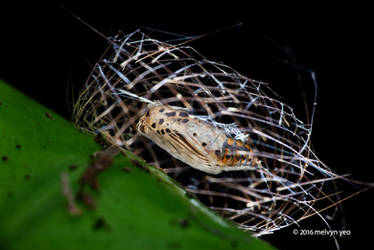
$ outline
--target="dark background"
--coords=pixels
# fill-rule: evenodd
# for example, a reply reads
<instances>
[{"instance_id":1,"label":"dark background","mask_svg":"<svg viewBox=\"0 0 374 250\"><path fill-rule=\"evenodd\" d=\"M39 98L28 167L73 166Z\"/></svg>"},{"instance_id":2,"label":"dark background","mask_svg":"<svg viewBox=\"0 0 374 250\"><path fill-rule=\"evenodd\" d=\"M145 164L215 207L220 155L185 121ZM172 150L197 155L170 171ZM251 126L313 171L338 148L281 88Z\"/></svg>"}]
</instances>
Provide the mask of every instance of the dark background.
<instances>
[{"instance_id":1,"label":"dark background","mask_svg":"<svg viewBox=\"0 0 374 250\"><path fill-rule=\"evenodd\" d=\"M243 25L209 35L190 44L209 59L223 62L249 77L267 82L291 104L302 118L304 113L302 90L306 91L307 103L311 104L313 93L312 83L307 71L298 70L289 63L300 65L315 72L318 83L318 103L312 140L317 156L338 173L351 173L354 179L373 182L372 145L372 80L373 54L372 19L364 6L269 6L261 9L229 2L224 5L217 2L213 5L202 6L198 3L174 1L174 5L160 2L151 6L144 2L134 3L104 1L100 3L68 4L64 6L107 36L115 35L120 29L125 33L133 31L141 25L156 29L187 35L205 34L239 22ZM89 74L92 66L98 59L107 46L106 41L76 19L57 3L46 5L20 4L2 8L1 22L0 77L66 117L70 118L72 90L79 90ZM366 229L374 223L373 191L370 190L343 203L348 228L352 235L339 240L342 249L349 249L352 244L371 245L371 232ZM335 243L328 237L294 236L290 228L265 239L282 249L320 248L333 249ZM323 225L312 219L301 223L301 229L323 229ZM332 229L340 230L337 226Z\"/></svg>"}]
</instances>

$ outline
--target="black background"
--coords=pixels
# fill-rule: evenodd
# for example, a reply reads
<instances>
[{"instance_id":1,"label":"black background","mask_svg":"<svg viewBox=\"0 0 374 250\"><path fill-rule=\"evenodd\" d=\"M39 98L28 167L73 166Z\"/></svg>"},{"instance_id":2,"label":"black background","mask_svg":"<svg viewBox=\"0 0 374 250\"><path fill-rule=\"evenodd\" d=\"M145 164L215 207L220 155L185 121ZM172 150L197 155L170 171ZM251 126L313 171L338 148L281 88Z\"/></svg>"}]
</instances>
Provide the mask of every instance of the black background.
<instances>
[{"instance_id":1,"label":"black background","mask_svg":"<svg viewBox=\"0 0 374 250\"><path fill-rule=\"evenodd\" d=\"M267 6L261 9L230 2L221 5L218 1L211 5L201 6L202 3L184 2L164 3L160 2L150 5L144 2L135 3L103 1L99 3L66 4L66 7L105 35L110 36L121 30L125 33L132 32L141 25L156 29L187 35L201 35L233 24L242 23L241 27L235 27L209 35L190 44L209 59L223 62L249 77L271 83L272 88L282 95L287 102L294 106L298 114L304 113L300 89L305 89L310 105L313 88L308 74L289 65L296 57L297 63L315 72L319 89L318 103L312 139L315 150L320 159L339 173L352 173L353 178L365 181L374 181L372 158L372 95L373 40L371 36L373 20L363 6ZM57 3L46 5L20 4L2 8L1 24L0 77L52 109L69 118L71 109L72 89L79 90L89 74L91 68L108 45L106 41L76 19ZM344 202L345 215L351 235L339 240L342 249L348 249L354 244L363 246L371 243L371 234L368 229L374 222L373 191L369 191ZM313 248L334 249L334 242L327 237L305 236L294 236L291 230L285 230L271 237L264 238L282 249L296 249ZM301 229L323 229L322 224L314 224L316 220L305 220L301 225ZM303 82L298 81L298 74L302 74Z\"/></svg>"}]
</instances>

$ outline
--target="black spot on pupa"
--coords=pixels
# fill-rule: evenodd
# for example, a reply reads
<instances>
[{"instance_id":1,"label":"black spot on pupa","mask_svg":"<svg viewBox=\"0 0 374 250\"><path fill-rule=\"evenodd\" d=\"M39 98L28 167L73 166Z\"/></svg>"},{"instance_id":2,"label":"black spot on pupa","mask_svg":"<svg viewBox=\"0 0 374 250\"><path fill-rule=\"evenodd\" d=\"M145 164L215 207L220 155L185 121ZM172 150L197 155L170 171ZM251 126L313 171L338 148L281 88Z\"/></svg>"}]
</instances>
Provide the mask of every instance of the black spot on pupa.
<instances>
[{"instance_id":1,"label":"black spot on pupa","mask_svg":"<svg viewBox=\"0 0 374 250\"><path fill-rule=\"evenodd\" d=\"M161 134L165 135L163 134L165 134L165 130L163 128L161 131Z\"/></svg>"},{"instance_id":2,"label":"black spot on pupa","mask_svg":"<svg viewBox=\"0 0 374 250\"><path fill-rule=\"evenodd\" d=\"M151 127L152 125L152 128L156 128L156 123L152 123Z\"/></svg>"},{"instance_id":3,"label":"black spot on pupa","mask_svg":"<svg viewBox=\"0 0 374 250\"><path fill-rule=\"evenodd\" d=\"M193 133L193 136L197 136L197 134L195 133Z\"/></svg>"},{"instance_id":4,"label":"black spot on pupa","mask_svg":"<svg viewBox=\"0 0 374 250\"><path fill-rule=\"evenodd\" d=\"M162 113L163 112L164 112L165 109L163 108L158 111Z\"/></svg>"},{"instance_id":5,"label":"black spot on pupa","mask_svg":"<svg viewBox=\"0 0 374 250\"><path fill-rule=\"evenodd\" d=\"M21 149L19 148L23 147L19 144L17 144L16 147L17 149Z\"/></svg>"},{"instance_id":6,"label":"black spot on pupa","mask_svg":"<svg viewBox=\"0 0 374 250\"><path fill-rule=\"evenodd\" d=\"M160 135L160 131L159 130L155 131L158 132L156 133Z\"/></svg>"},{"instance_id":7,"label":"black spot on pupa","mask_svg":"<svg viewBox=\"0 0 374 250\"><path fill-rule=\"evenodd\" d=\"M231 157L231 155L226 155L226 157L225 155L226 159L230 159Z\"/></svg>"},{"instance_id":8,"label":"black spot on pupa","mask_svg":"<svg viewBox=\"0 0 374 250\"><path fill-rule=\"evenodd\" d=\"M204 142L202 144L203 148L204 147L208 144Z\"/></svg>"},{"instance_id":9,"label":"black spot on pupa","mask_svg":"<svg viewBox=\"0 0 374 250\"><path fill-rule=\"evenodd\" d=\"M181 112L180 111L179 116L184 117L188 117L188 113L186 112Z\"/></svg>"},{"instance_id":10,"label":"black spot on pupa","mask_svg":"<svg viewBox=\"0 0 374 250\"><path fill-rule=\"evenodd\" d=\"M149 111L150 113L149 109L146 114L147 118L149 115Z\"/></svg>"},{"instance_id":11,"label":"black spot on pupa","mask_svg":"<svg viewBox=\"0 0 374 250\"><path fill-rule=\"evenodd\" d=\"M170 130L170 129L167 128L166 131L168 133L172 132Z\"/></svg>"},{"instance_id":12,"label":"black spot on pupa","mask_svg":"<svg viewBox=\"0 0 374 250\"><path fill-rule=\"evenodd\" d=\"M167 117L172 117L176 115L176 112L169 112L167 113L166 114Z\"/></svg>"},{"instance_id":13,"label":"black spot on pupa","mask_svg":"<svg viewBox=\"0 0 374 250\"><path fill-rule=\"evenodd\" d=\"M189 120L190 119L182 119L182 123L187 123Z\"/></svg>"},{"instance_id":14,"label":"black spot on pupa","mask_svg":"<svg viewBox=\"0 0 374 250\"><path fill-rule=\"evenodd\" d=\"M160 119L159 122L159 124L163 124L164 120L165 119Z\"/></svg>"},{"instance_id":15,"label":"black spot on pupa","mask_svg":"<svg viewBox=\"0 0 374 250\"><path fill-rule=\"evenodd\" d=\"M1 160L2 158L2 162L3 160L4 162L8 161L8 157L6 156L2 156Z\"/></svg>"}]
</instances>

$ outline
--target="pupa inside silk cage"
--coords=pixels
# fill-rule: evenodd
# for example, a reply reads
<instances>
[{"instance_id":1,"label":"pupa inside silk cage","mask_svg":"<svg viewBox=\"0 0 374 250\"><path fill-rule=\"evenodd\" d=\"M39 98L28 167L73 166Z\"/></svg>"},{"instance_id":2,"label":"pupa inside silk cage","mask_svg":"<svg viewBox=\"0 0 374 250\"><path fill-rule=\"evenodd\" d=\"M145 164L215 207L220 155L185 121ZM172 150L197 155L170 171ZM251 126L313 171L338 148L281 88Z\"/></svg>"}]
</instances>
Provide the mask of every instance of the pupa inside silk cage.
<instances>
[{"instance_id":1,"label":"pupa inside silk cage","mask_svg":"<svg viewBox=\"0 0 374 250\"><path fill-rule=\"evenodd\" d=\"M230 67L207 59L181 40L163 42L152 38L138 30L130 34L109 38L110 49L95 66L75 106L74 113L74 120L77 125L92 132L105 131L116 144L140 156L148 162L162 169L182 184L186 190L193 193L207 206L257 236L270 233L298 222L338 203L340 198L333 182L341 178L320 161L311 149L310 139L311 133L311 124L305 124L295 116L292 108L282 101L280 97L270 89L269 84L251 79L240 74Z\"/></svg>"}]
</instances>

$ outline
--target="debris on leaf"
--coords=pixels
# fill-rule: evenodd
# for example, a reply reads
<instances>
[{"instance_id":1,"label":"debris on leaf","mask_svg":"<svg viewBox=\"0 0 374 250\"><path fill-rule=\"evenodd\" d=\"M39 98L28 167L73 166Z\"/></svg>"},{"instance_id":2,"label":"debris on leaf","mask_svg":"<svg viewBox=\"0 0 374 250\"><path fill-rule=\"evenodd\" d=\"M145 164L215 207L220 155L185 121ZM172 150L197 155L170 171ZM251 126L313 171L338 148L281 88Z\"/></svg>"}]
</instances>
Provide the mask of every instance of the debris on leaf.
<instances>
[{"instance_id":1,"label":"debris on leaf","mask_svg":"<svg viewBox=\"0 0 374 250\"><path fill-rule=\"evenodd\" d=\"M67 202L67 206L69 214L74 215L79 215L82 213L81 209L77 206L75 202L75 198L70 186L69 179L68 175L64 173L64 174L61 175L61 187L62 193L65 198Z\"/></svg>"},{"instance_id":2,"label":"debris on leaf","mask_svg":"<svg viewBox=\"0 0 374 250\"><path fill-rule=\"evenodd\" d=\"M50 119L52 120L56 120L55 119L50 113L46 112L45 111L45 116Z\"/></svg>"}]
</instances>

